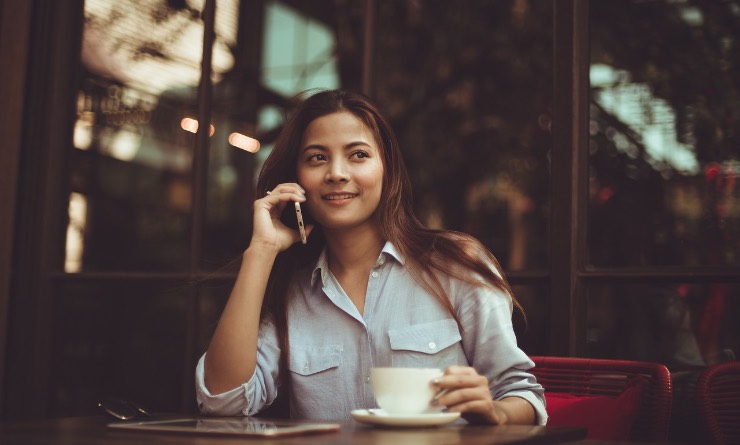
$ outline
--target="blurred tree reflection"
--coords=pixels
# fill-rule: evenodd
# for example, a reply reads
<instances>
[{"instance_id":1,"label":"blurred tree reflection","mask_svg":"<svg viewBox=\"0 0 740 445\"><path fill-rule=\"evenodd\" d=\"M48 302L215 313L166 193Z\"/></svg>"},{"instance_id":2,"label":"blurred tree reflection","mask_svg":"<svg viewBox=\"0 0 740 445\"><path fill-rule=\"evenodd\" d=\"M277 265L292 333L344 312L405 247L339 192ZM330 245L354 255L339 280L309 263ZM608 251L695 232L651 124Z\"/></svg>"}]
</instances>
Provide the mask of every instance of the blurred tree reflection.
<instances>
[{"instance_id":1,"label":"blurred tree reflection","mask_svg":"<svg viewBox=\"0 0 740 445\"><path fill-rule=\"evenodd\" d=\"M380 2L374 91L397 130L412 176L419 214L431 225L470 232L480 238L511 268L544 267L548 195L549 107L552 94L552 26L551 2L478 0L460 3L443 1ZM511 229L527 230L527 237L516 237ZM521 219L511 226L509 217Z\"/></svg>"},{"instance_id":2,"label":"blurred tree reflection","mask_svg":"<svg viewBox=\"0 0 740 445\"><path fill-rule=\"evenodd\" d=\"M634 82L644 82L650 86L654 95L667 100L675 111L679 138L684 142L695 143L697 157L701 163L724 161L731 156L737 156L738 131L740 131L740 92L738 88L740 81L740 48L738 40L740 33L740 2L732 0L700 2L668 2L606 1L592 2L591 11L593 24L609 26L592 26L592 63L604 62L628 70Z\"/></svg>"},{"instance_id":3,"label":"blurred tree reflection","mask_svg":"<svg viewBox=\"0 0 740 445\"><path fill-rule=\"evenodd\" d=\"M589 263L597 267L740 265L740 148L738 139L740 128L740 1L628 1L606 0L590 2L592 83L590 158L590 199L588 237ZM592 286L589 292L589 341L591 354L660 361L670 365L702 365L731 358L740 348L733 321L737 318L736 289L727 283L630 283L623 281Z\"/></svg>"},{"instance_id":4,"label":"blurred tree reflection","mask_svg":"<svg viewBox=\"0 0 740 445\"><path fill-rule=\"evenodd\" d=\"M740 264L740 207L737 178L740 173L740 152L738 136L740 129L740 1L700 1L605 1L591 2L591 63L609 67L620 77L602 90L599 85L592 86L597 103L606 91L614 105L610 111L596 104L592 105L591 144L591 220L589 231L592 264L602 266ZM632 105L632 123L618 111ZM651 128L660 128L661 134L650 133Z\"/></svg>"}]
</instances>

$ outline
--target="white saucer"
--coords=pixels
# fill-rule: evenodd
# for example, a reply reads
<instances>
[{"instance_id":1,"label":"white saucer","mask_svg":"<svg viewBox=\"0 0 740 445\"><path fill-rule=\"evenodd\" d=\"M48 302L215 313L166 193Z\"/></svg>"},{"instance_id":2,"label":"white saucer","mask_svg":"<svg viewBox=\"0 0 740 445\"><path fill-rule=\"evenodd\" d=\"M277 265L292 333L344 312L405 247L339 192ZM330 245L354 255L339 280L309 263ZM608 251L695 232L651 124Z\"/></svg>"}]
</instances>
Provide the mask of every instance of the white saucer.
<instances>
[{"instance_id":1,"label":"white saucer","mask_svg":"<svg viewBox=\"0 0 740 445\"><path fill-rule=\"evenodd\" d=\"M447 424L455 421L460 417L460 413L455 412L451 413L440 412L438 413L426 413L415 415L391 415L386 413L381 409L361 409L351 411L352 417L359 422L377 425L414 427L421 426L435 426Z\"/></svg>"}]
</instances>

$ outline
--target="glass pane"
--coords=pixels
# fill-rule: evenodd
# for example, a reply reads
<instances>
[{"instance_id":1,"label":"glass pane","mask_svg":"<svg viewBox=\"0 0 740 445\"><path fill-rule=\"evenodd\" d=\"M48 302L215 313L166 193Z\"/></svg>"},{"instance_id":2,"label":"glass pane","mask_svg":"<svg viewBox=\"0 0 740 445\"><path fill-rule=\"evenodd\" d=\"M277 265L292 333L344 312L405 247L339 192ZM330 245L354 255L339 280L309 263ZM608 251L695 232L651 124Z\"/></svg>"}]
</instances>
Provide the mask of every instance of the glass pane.
<instances>
[{"instance_id":1,"label":"glass pane","mask_svg":"<svg viewBox=\"0 0 740 445\"><path fill-rule=\"evenodd\" d=\"M203 31L200 8L203 2L163 2L156 0L126 1L85 0L85 24L80 62L82 72L74 133L74 153L71 160L72 184L65 270L71 272L94 270L181 270L187 267L191 196L191 167L194 136L197 85L199 81ZM218 38L214 47L214 81L218 82L234 62L226 40Z\"/></svg>"},{"instance_id":2,"label":"glass pane","mask_svg":"<svg viewBox=\"0 0 740 445\"><path fill-rule=\"evenodd\" d=\"M550 309L551 302L548 285L513 285L512 289L515 296L523 307L524 311L524 317L517 313L512 317L519 346L529 355L546 355L549 347Z\"/></svg>"},{"instance_id":3,"label":"glass pane","mask_svg":"<svg viewBox=\"0 0 740 445\"><path fill-rule=\"evenodd\" d=\"M302 11L286 3L278 1L268 1L265 5L261 76L260 83L268 89L285 97L290 97L301 91L312 88L336 88L340 86L336 50L338 33L333 28L332 23L323 22L326 17L309 11ZM335 9L333 5L325 1L317 7L327 12Z\"/></svg>"},{"instance_id":4,"label":"glass pane","mask_svg":"<svg viewBox=\"0 0 740 445\"><path fill-rule=\"evenodd\" d=\"M136 401L153 412L182 412L184 383L192 381L194 369L186 369L188 304L192 288L176 288L171 284L135 284L118 282L114 284L87 283L63 284L58 291L55 308L51 379L51 405L54 416L66 416L98 414L97 402L106 397L117 397Z\"/></svg>"},{"instance_id":5,"label":"glass pane","mask_svg":"<svg viewBox=\"0 0 740 445\"><path fill-rule=\"evenodd\" d=\"M675 283L661 284L633 283L616 283L589 286L587 297L587 352L589 356L651 361L663 363L674 368L702 366L734 358L740 351L740 329L736 321L740 319L740 302L736 297L740 292L740 285L728 283L698 284Z\"/></svg>"},{"instance_id":6,"label":"glass pane","mask_svg":"<svg viewBox=\"0 0 740 445\"><path fill-rule=\"evenodd\" d=\"M412 176L418 214L429 226L466 231L477 237L491 249L507 270L545 269L549 208L549 151L553 141L549 130L552 93L552 2L494 1L481 0L461 2L435 1L413 2L379 2L375 59L375 93L396 130Z\"/></svg>"},{"instance_id":7,"label":"glass pane","mask_svg":"<svg viewBox=\"0 0 740 445\"><path fill-rule=\"evenodd\" d=\"M337 2L326 0L307 2L286 2L271 0L263 2L241 2L238 18L225 12L217 17L217 27L227 28L226 23L236 23L239 29L236 33L233 67L214 88L213 109L214 134L211 140L208 181L208 198L203 249L204 255L202 267L209 269L218 268L240 254L248 244L251 235L253 190L262 163L269 153L273 142L283 123L283 118L291 98L298 93L311 88L357 88L361 83L362 38L364 2Z\"/></svg>"},{"instance_id":8,"label":"glass pane","mask_svg":"<svg viewBox=\"0 0 740 445\"><path fill-rule=\"evenodd\" d=\"M235 280L225 280L217 282L215 280L204 285L199 299L198 314L198 319L199 325L196 332L196 343L195 347L198 358L206 352L212 336L229 296Z\"/></svg>"},{"instance_id":9,"label":"glass pane","mask_svg":"<svg viewBox=\"0 0 740 445\"><path fill-rule=\"evenodd\" d=\"M588 239L589 263L595 266L683 265L740 265L740 145L738 141L740 125L740 44L740 5L739 1L709 2L599 0L591 3L591 53L590 194Z\"/></svg>"}]
</instances>

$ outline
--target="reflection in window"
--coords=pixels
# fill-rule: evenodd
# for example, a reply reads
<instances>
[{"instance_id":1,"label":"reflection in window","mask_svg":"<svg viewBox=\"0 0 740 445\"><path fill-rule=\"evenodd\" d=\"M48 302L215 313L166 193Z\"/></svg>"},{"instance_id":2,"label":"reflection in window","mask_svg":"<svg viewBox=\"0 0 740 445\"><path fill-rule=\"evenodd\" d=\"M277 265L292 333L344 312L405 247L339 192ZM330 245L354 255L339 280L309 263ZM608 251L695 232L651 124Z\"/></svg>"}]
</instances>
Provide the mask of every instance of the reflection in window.
<instances>
[{"instance_id":1,"label":"reflection in window","mask_svg":"<svg viewBox=\"0 0 740 445\"><path fill-rule=\"evenodd\" d=\"M77 120L74 126L71 182L73 191L86 198L88 217L82 234L70 233L68 244L82 243L73 270L182 270L186 268L191 205L191 172L194 135L182 127L182 122L197 115L196 91L200 78L204 26L201 14L204 0L190 0L179 2L86 0L81 57L82 76L77 104ZM213 49L213 81L219 84L233 67L239 4L236 0L219 0L216 12L216 36Z\"/></svg>"},{"instance_id":2,"label":"reflection in window","mask_svg":"<svg viewBox=\"0 0 740 445\"><path fill-rule=\"evenodd\" d=\"M687 283L673 283L657 284L620 282L612 284L592 285L588 287L588 305L587 348L590 356L652 361L672 366L700 366L735 359L740 350L740 332L735 321L740 315L740 305L734 295L738 295L739 286L729 283L695 284Z\"/></svg>"},{"instance_id":3,"label":"reflection in window","mask_svg":"<svg viewBox=\"0 0 740 445\"><path fill-rule=\"evenodd\" d=\"M594 64L591 68L591 79L592 97L598 106L627 126L629 130L624 133L612 128L607 135L618 151L634 159L640 156L639 147L629 138L632 134L644 144L645 152L643 156L644 160L660 173L667 175L667 180L674 171L680 174L697 174L699 169L696 156L691 145L678 141L676 116L674 111L667 101L652 94L649 84L630 82L628 71L618 72L608 65ZM600 128L593 128L591 132L599 132ZM598 121L594 121L593 125L598 125Z\"/></svg>"},{"instance_id":4,"label":"reflection in window","mask_svg":"<svg viewBox=\"0 0 740 445\"><path fill-rule=\"evenodd\" d=\"M200 65L203 43L203 23L200 15L205 0L174 2L155 0L125 1L85 0L85 29L83 37L82 60L88 69L104 77L113 78L125 83L130 87L156 96L167 90L198 85L200 78ZM233 66L234 61L229 47L234 45L236 38L237 0L218 0L216 37L214 44L213 63L214 80L216 81Z\"/></svg>"},{"instance_id":5,"label":"reflection in window","mask_svg":"<svg viewBox=\"0 0 740 445\"><path fill-rule=\"evenodd\" d=\"M549 159L552 142L550 131L552 91L552 2L475 0L462 2L379 2L376 48L375 94L396 130L412 180L417 213L428 226L464 231L477 237L497 256L506 270L544 270L547 266L550 189Z\"/></svg>"},{"instance_id":6,"label":"reflection in window","mask_svg":"<svg viewBox=\"0 0 740 445\"><path fill-rule=\"evenodd\" d=\"M717 3L695 2L605 0L591 3L591 92L588 263L598 267L696 265L740 265L740 132L740 77L736 74L740 65L737 49L740 45L740 3L736 0Z\"/></svg>"},{"instance_id":7,"label":"reflection in window","mask_svg":"<svg viewBox=\"0 0 740 445\"><path fill-rule=\"evenodd\" d=\"M268 1L265 7L265 30L261 82L265 86L284 96L292 96L301 91L314 88L339 88L339 82L335 52L334 34L329 27L310 17L301 13L278 1Z\"/></svg>"},{"instance_id":8,"label":"reflection in window","mask_svg":"<svg viewBox=\"0 0 740 445\"><path fill-rule=\"evenodd\" d=\"M84 245L84 236L87 217L87 201L84 195L77 193L71 193L68 210L68 218L69 220L67 229L64 270L65 272L70 273L79 272L82 268L82 260Z\"/></svg>"}]
</instances>

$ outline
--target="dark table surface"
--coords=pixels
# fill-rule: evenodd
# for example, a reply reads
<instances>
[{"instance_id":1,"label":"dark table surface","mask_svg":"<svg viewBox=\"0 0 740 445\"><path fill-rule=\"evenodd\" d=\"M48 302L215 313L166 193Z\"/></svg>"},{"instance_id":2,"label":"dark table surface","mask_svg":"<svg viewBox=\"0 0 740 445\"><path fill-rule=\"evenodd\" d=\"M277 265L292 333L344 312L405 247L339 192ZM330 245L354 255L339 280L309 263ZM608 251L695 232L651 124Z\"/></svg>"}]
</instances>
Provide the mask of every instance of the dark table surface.
<instances>
[{"instance_id":1,"label":"dark table surface","mask_svg":"<svg viewBox=\"0 0 740 445\"><path fill-rule=\"evenodd\" d=\"M274 438L253 438L176 433L121 431L109 428L110 419L100 416L56 419L50 420L0 423L0 445L33 444L46 445L69 444L83 445L88 444L104 445L151 444L195 444L199 445L249 443L272 444L351 444L366 445L389 444L416 445L435 444L463 444L467 445L529 443L564 443L583 439L586 433L585 429L530 426L486 426L452 425L436 427L406 428L396 428L368 426L354 422L342 422L340 431L297 436Z\"/></svg>"}]
</instances>

